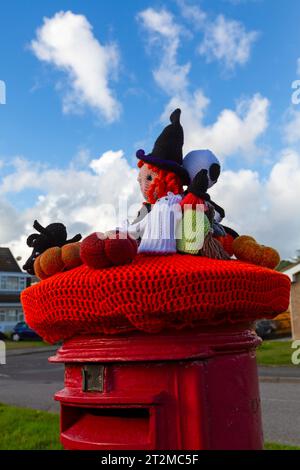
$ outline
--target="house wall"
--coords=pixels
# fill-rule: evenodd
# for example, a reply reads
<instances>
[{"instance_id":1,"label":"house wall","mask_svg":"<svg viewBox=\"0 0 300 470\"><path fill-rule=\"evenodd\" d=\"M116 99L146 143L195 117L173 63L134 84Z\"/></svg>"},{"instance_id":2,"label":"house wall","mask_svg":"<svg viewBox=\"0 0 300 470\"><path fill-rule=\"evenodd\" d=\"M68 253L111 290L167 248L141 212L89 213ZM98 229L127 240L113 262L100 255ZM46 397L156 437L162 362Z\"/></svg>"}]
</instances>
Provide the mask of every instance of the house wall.
<instances>
[{"instance_id":1,"label":"house wall","mask_svg":"<svg viewBox=\"0 0 300 470\"><path fill-rule=\"evenodd\" d=\"M4 272L0 271L0 332L8 334L12 331L14 327L19 321L23 321L24 317L22 306L20 300L20 292L27 287L28 279L27 274L19 272Z\"/></svg>"},{"instance_id":2,"label":"house wall","mask_svg":"<svg viewBox=\"0 0 300 470\"><path fill-rule=\"evenodd\" d=\"M293 339L298 340L300 340L300 273L295 276L295 282L292 283L291 294L291 313L292 325Z\"/></svg>"},{"instance_id":3,"label":"house wall","mask_svg":"<svg viewBox=\"0 0 300 470\"><path fill-rule=\"evenodd\" d=\"M11 333L13 329L16 324L17 323L24 320L24 315L23 311L22 306L21 304L13 306L6 306L0 303L0 332L7 334Z\"/></svg>"}]
</instances>

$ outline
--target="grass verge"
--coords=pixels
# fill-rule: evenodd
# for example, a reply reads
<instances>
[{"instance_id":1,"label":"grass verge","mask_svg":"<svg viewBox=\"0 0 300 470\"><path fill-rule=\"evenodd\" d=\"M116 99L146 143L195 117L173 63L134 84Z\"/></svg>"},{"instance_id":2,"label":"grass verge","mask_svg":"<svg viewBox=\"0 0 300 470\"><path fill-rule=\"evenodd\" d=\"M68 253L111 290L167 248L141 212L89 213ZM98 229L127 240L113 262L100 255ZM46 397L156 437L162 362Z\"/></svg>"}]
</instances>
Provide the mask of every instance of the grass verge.
<instances>
[{"instance_id":1,"label":"grass verge","mask_svg":"<svg viewBox=\"0 0 300 470\"><path fill-rule=\"evenodd\" d=\"M292 341L273 341L264 341L257 351L257 363L260 365L286 366L293 366L291 359L292 354L294 351L291 347Z\"/></svg>"},{"instance_id":2,"label":"grass verge","mask_svg":"<svg viewBox=\"0 0 300 470\"><path fill-rule=\"evenodd\" d=\"M0 404L0 450L61 450L62 447L59 441L59 415L30 409L21 408ZM276 443L265 443L265 450L300 450L300 447Z\"/></svg>"},{"instance_id":3,"label":"grass verge","mask_svg":"<svg viewBox=\"0 0 300 470\"><path fill-rule=\"evenodd\" d=\"M42 341L20 341L16 342L8 340L6 342L5 340L6 348L7 350L24 349L31 348L38 348L49 347L50 345Z\"/></svg>"},{"instance_id":4,"label":"grass verge","mask_svg":"<svg viewBox=\"0 0 300 470\"><path fill-rule=\"evenodd\" d=\"M265 443L265 450L300 450L300 447L276 443Z\"/></svg>"},{"instance_id":5,"label":"grass verge","mask_svg":"<svg viewBox=\"0 0 300 470\"><path fill-rule=\"evenodd\" d=\"M59 415L30 409L20 408L0 404L0 450L58 450L62 448L59 441Z\"/></svg>"}]
</instances>

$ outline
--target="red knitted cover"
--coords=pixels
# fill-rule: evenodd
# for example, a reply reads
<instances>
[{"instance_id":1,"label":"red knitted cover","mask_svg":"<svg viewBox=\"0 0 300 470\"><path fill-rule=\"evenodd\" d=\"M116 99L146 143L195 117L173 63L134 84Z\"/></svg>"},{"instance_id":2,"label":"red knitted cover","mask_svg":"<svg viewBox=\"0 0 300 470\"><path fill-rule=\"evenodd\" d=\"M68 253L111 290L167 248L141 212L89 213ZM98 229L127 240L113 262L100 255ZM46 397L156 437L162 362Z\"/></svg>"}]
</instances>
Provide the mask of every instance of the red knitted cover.
<instances>
[{"instance_id":1,"label":"red knitted cover","mask_svg":"<svg viewBox=\"0 0 300 470\"><path fill-rule=\"evenodd\" d=\"M165 328L191 326L201 323L210 324L251 321L260 318L271 318L284 311L289 307L290 281L287 276L271 270L237 261L221 261L188 255L176 255L168 256L148 256L138 255L131 265L95 270L82 266L67 272L58 274L27 289L21 295L27 323L47 341L54 342L76 335L86 333L98 333L113 334L137 329L149 332L157 332Z\"/></svg>"}]
</instances>

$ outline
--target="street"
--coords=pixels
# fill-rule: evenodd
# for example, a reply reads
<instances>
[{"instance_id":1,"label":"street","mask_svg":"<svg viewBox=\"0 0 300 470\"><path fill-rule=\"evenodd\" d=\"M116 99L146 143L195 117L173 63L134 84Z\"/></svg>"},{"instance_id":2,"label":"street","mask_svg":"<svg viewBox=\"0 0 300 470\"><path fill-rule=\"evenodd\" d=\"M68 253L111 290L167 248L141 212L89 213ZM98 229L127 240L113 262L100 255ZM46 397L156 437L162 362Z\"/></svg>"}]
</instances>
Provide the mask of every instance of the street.
<instances>
[{"instance_id":1,"label":"street","mask_svg":"<svg viewBox=\"0 0 300 470\"><path fill-rule=\"evenodd\" d=\"M55 412L59 412L59 405L53 401L53 394L63 387L64 365L48 364L48 357L55 353L47 351L38 351L33 354L17 355L7 355L7 365L0 365L0 402L13 405L38 409ZM265 368L260 368L261 381L260 385L263 415L263 420L265 440L275 442L300 445L300 368ZM279 373L281 378L278 383L277 379Z\"/></svg>"},{"instance_id":2,"label":"street","mask_svg":"<svg viewBox=\"0 0 300 470\"><path fill-rule=\"evenodd\" d=\"M55 353L40 351L33 354L17 355L7 355L7 365L0 365L0 402L17 406L26 407L55 412L59 412L59 405L53 399L53 394L63 387L64 365L53 365L48 362L48 357Z\"/></svg>"}]
</instances>

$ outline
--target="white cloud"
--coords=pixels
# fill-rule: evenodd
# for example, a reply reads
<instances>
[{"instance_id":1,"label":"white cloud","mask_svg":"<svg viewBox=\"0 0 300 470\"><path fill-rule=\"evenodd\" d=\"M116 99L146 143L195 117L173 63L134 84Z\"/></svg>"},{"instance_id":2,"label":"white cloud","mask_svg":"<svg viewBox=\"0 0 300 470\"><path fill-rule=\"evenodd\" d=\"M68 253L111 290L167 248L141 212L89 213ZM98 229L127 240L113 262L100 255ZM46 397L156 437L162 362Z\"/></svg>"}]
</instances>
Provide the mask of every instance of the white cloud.
<instances>
[{"instance_id":1,"label":"white cloud","mask_svg":"<svg viewBox=\"0 0 300 470\"><path fill-rule=\"evenodd\" d=\"M223 172L219 182L211 191L212 199L225 208L227 215L226 222L241 234L247 234L255 236L259 242L278 248L282 257L292 257L300 246L300 225L299 210L300 188L300 155L290 149L286 149L281 154L279 160L273 167L269 175L266 179L261 178L258 173L250 170L228 171Z\"/></svg>"},{"instance_id":2,"label":"white cloud","mask_svg":"<svg viewBox=\"0 0 300 470\"><path fill-rule=\"evenodd\" d=\"M70 168L77 169L81 169L88 166L89 162L92 159L89 149L85 148L86 147L81 147L78 151L74 158L71 160L70 164Z\"/></svg>"},{"instance_id":3,"label":"white cloud","mask_svg":"<svg viewBox=\"0 0 300 470\"><path fill-rule=\"evenodd\" d=\"M14 250L15 255L22 255L23 259L29 256L30 250L26 245L26 236L33 232L32 223L36 218L44 225L57 221L65 223L71 236L80 231L84 237L94 231L103 231L115 228L118 221L118 215L119 199L128 201L128 206L137 205L132 210L131 217L135 215L142 200L137 180L138 169L130 167L122 151L108 151L99 158L93 160L83 169L76 169L71 165L65 169L47 168L24 159L16 158L9 174L2 178L0 189L0 212L2 222L0 229L0 244L9 244ZM6 196L13 193L23 197L32 189L38 190L38 195L32 206L22 212L18 211L4 200Z\"/></svg>"},{"instance_id":4,"label":"white cloud","mask_svg":"<svg viewBox=\"0 0 300 470\"><path fill-rule=\"evenodd\" d=\"M22 233L24 229L24 222L21 215L17 212L13 206L4 198L0 196L0 216L1 220L0 233L0 246L2 246L9 243L16 238L18 238L20 233Z\"/></svg>"},{"instance_id":5,"label":"white cloud","mask_svg":"<svg viewBox=\"0 0 300 470\"><path fill-rule=\"evenodd\" d=\"M205 23L204 23L207 19L207 15L205 11L200 8L199 5L195 5L187 3L186 0L177 0L177 4L179 5L181 14L184 18L192 22L196 30L202 30L205 25Z\"/></svg>"},{"instance_id":6,"label":"white cloud","mask_svg":"<svg viewBox=\"0 0 300 470\"><path fill-rule=\"evenodd\" d=\"M204 39L198 49L199 54L204 55L209 62L216 60L222 62L228 70L234 69L236 65L244 65L249 59L252 45L256 40L259 34L255 31L246 31L244 25L238 21L225 18L223 15L219 15L215 20L207 25L205 29Z\"/></svg>"},{"instance_id":7,"label":"white cloud","mask_svg":"<svg viewBox=\"0 0 300 470\"><path fill-rule=\"evenodd\" d=\"M174 22L174 18L172 14L168 11L164 9L158 11L152 8L149 8L137 14L137 18L142 20L144 27L148 29L150 33L157 34L162 36L168 39L177 41L180 34L181 28ZM155 40L154 36L151 40Z\"/></svg>"},{"instance_id":8,"label":"white cloud","mask_svg":"<svg viewBox=\"0 0 300 470\"><path fill-rule=\"evenodd\" d=\"M69 87L64 96L63 106L64 112L76 112L86 105L99 112L109 123L119 118L120 106L110 87L110 79L116 75L119 63L119 53L115 44L102 45L93 33L92 26L84 15L75 14L70 11L56 13L52 18L45 18L43 25L36 31L36 39L31 42L32 50L39 60L47 62L67 74Z\"/></svg>"},{"instance_id":9,"label":"white cloud","mask_svg":"<svg viewBox=\"0 0 300 470\"><path fill-rule=\"evenodd\" d=\"M255 31L247 31L243 23L239 21L225 17L222 13L216 17L206 12L197 4L192 4L185 0L177 0L180 10L181 16L191 24L195 33L205 35L197 50L199 54L205 56L208 62L217 61L224 65L225 72L231 71L238 65L243 65L249 60L253 43L257 40L259 33ZM244 0L235 0L239 2Z\"/></svg>"},{"instance_id":10,"label":"white cloud","mask_svg":"<svg viewBox=\"0 0 300 470\"><path fill-rule=\"evenodd\" d=\"M124 153L122 150L116 151L109 150L103 154L101 158L92 160L90 166L95 173L99 175L107 173L109 170L115 166L122 164L123 167L127 168L128 166L127 162L123 159ZM119 169L120 172L120 166Z\"/></svg>"},{"instance_id":11,"label":"white cloud","mask_svg":"<svg viewBox=\"0 0 300 470\"><path fill-rule=\"evenodd\" d=\"M283 128L283 136L286 142L291 145L291 144L295 144L299 142L300 140L300 111L298 111L294 109L290 109L287 113L286 121Z\"/></svg>"},{"instance_id":12,"label":"white cloud","mask_svg":"<svg viewBox=\"0 0 300 470\"><path fill-rule=\"evenodd\" d=\"M177 59L181 38L185 33L180 25L176 23L172 14L166 10L156 10L151 7L137 14L149 36L150 46L156 46L159 53L159 66L153 70L154 79L161 89L171 98L162 116L162 122L167 122L171 111L179 106L182 110L182 121L185 132L185 152L197 148L210 148L223 158L238 152L250 157L251 153L254 157L262 154L255 144L257 140L267 129L269 101L265 98L258 94L247 100L241 100L235 110L225 109L221 112L214 123L210 125L204 125L204 117L209 101L200 88L190 93L189 80L190 63L179 65ZM223 36L217 33L214 23L212 28L220 42L219 46L221 47L221 40L227 40L226 50L229 55L220 57L229 63L230 55L240 62L245 61L250 52L250 38L254 39L254 33L247 33L239 22L227 20L222 16ZM182 12L187 18L196 21L199 26L206 15L199 7L187 4L185 0L178 0ZM210 20L200 27L210 29Z\"/></svg>"},{"instance_id":13,"label":"white cloud","mask_svg":"<svg viewBox=\"0 0 300 470\"><path fill-rule=\"evenodd\" d=\"M168 11L164 9L160 10L156 10L152 8L148 8L137 15L137 19L141 21L142 25L149 35L150 46L157 46L161 59L159 67L153 71L154 78L158 85L169 95L178 92L187 86L188 82L188 76L191 66L189 62L183 65L177 64L177 54L180 43L181 36L185 34L183 28L176 23L172 14Z\"/></svg>"},{"instance_id":14,"label":"white cloud","mask_svg":"<svg viewBox=\"0 0 300 470\"><path fill-rule=\"evenodd\" d=\"M173 97L168 104L163 114L162 119L166 119L172 109L179 106L182 110L182 121L185 132L185 153L196 148L209 148L223 159L232 155L238 153L254 158L260 155L261 151L257 148L256 143L257 139L263 134L267 127L268 123L268 115L269 101L257 93L250 99L240 101L235 110L225 109L221 112L214 123L210 125L205 125L203 121L206 109L210 101L203 94L201 90L197 90L194 94L185 93L181 95Z\"/></svg>"}]
</instances>

